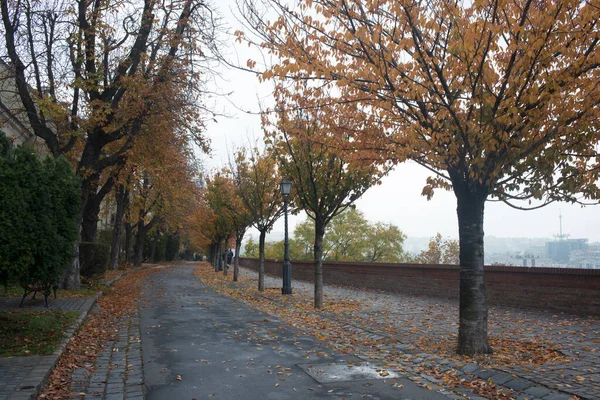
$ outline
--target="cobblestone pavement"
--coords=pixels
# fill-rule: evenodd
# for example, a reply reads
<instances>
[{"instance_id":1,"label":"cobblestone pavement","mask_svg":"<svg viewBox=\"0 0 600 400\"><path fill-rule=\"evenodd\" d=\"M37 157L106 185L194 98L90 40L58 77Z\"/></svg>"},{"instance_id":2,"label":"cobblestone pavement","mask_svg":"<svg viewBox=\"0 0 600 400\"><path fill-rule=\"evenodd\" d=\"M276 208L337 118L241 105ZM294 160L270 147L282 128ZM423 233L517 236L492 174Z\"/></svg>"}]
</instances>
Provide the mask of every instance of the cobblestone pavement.
<instances>
[{"instance_id":1,"label":"cobblestone pavement","mask_svg":"<svg viewBox=\"0 0 600 400\"><path fill-rule=\"evenodd\" d=\"M567 400L575 395L582 399L600 399L600 319L532 310L523 310L500 307L490 307L489 330L492 337L536 343L544 343L552 346L565 356L561 362L541 365L519 365L496 368L484 368L475 364L460 364L426 352L427 346L422 346L423 337L432 340L455 340L458 324L458 302L360 290L344 287L326 285L324 292L327 299L361 301L361 311L346 316L333 313L324 314L329 318L339 321L348 320L347 330L365 334L375 340L383 340L377 352L366 350L367 357L376 359L387 350L400 350L403 354L401 367L434 384L439 383L433 378L420 373L422 366L435 366L444 371L452 368L458 371L458 375L468 380L476 378L493 381L513 397L520 400ZM312 283L293 281L293 292L311 296L314 289ZM394 335L395 343L392 349L385 349L383 326L395 328L398 333ZM271 277L265 277L265 287L281 288L281 280ZM241 275L256 280L256 272L241 268ZM474 398L471 393L465 392L466 397Z\"/></svg>"},{"instance_id":2,"label":"cobblestone pavement","mask_svg":"<svg viewBox=\"0 0 600 400\"><path fill-rule=\"evenodd\" d=\"M61 345L52 355L44 356L16 357L0 357L0 400L18 400L33 399L46 383L48 378L67 342L65 340ZM73 299L49 299L49 308L45 307L43 298L25 302L24 308L18 308L21 298L0 298L0 310L31 310L42 311L46 310L79 311L80 315L76 324L77 327L83 320L98 298L95 296L91 298ZM75 325L66 332L68 338L74 334Z\"/></svg>"},{"instance_id":3,"label":"cobblestone pavement","mask_svg":"<svg viewBox=\"0 0 600 400\"><path fill-rule=\"evenodd\" d=\"M118 327L119 331L117 341L107 343L97 357L94 365L88 365L83 368L76 369L73 373L70 389L73 393L71 399L102 400L140 400L144 398L144 393L139 315L136 311L133 316L127 317L121 320Z\"/></svg>"}]
</instances>

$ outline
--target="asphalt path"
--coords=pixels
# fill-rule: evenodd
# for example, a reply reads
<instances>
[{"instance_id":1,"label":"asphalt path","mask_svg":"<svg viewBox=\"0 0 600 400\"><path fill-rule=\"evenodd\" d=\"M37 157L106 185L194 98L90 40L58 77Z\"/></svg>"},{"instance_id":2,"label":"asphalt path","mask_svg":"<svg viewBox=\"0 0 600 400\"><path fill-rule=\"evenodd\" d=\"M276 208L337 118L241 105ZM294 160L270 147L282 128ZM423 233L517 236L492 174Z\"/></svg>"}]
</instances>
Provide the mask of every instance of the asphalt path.
<instances>
[{"instance_id":1,"label":"asphalt path","mask_svg":"<svg viewBox=\"0 0 600 400\"><path fill-rule=\"evenodd\" d=\"M195 278L191 264L164 268L151 275L145 285L140 310L144 375L147 399L321 399L391 399L440 400L448 398L441 394L420 387L404 376L382 377L376 365L371 365L356 357L337 353L315 338L282 324L278 319L242 303L216 293Z\"/></svg>"}]
</instances>

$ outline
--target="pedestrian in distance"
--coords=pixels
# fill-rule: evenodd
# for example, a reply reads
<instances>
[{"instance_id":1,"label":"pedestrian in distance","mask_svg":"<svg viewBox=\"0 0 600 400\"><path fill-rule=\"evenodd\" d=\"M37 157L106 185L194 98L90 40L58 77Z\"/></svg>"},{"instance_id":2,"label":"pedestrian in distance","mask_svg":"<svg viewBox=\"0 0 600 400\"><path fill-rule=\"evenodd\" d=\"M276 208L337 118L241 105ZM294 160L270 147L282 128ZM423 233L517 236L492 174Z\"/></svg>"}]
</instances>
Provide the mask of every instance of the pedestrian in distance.
<instances>
[{"instance_id":1,"label":"pedestrian in distance","mask_svg":"<svg viewBox=\"0 0 600 400\"><path fill-rule=\"evenodd\" d=\"M234 255L232 250L230 248L229 251L227 254L227 266L229 267L231 265L233 258Z\"/></svg>"}]
</instances>

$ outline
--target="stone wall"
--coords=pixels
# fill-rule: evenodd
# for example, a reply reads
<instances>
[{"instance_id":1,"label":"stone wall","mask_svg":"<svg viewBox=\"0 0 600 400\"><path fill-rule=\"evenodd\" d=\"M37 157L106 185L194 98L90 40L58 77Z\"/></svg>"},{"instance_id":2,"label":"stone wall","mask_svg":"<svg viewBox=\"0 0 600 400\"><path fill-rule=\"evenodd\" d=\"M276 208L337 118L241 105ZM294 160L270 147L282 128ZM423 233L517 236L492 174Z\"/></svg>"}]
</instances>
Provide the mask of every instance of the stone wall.
<instances>
[{"instance_id":1,"label":"stone wall","mask_svg":"<svg viewBox=\"0 0 600 400\"><path fill-rule=\"evenodd\" d=\"M566 269L558 268L486 266L485 271L487 296L490 305L503 305L521 308L531 308L552 310L587 315L600 315L600 270L582 269ZM323 279L326 284L340 284L414 295L441 298L458 299L459 287L459 267L454 265L437 265L346 262L323 262ZM311 261L294 261L292 263L292 278L313 282L313 265ZM282 260L265 260L265 273L281 278ZM256 270L258 269L258 259L240 258L240 265Z\"/></svg>"}]
</instances>

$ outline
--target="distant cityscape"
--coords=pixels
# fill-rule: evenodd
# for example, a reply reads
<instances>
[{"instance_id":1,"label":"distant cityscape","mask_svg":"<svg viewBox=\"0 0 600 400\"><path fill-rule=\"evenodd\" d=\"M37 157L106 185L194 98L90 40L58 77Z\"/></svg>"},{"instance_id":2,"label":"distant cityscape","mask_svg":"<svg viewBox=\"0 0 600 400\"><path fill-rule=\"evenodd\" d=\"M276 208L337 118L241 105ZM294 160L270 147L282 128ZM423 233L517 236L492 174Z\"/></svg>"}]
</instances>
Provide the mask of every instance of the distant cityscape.
<instances>
[{"instance_id":1,"label":"distant cityscape","mask_svg":"<svg viewBox=\"0 0 600 400\"><path fill-rule=\"evenodd\" d=\"M559 215L559 233L550 238L526 238L522 237L512 238L503 238L492 236L486 236L484 243L485 248L484 261L485 265L498 265L532 267L576 268L587 269L600 269L600 242L591 242L586 238L570 238L568 234L563 233L562 224L562 215ZM413 254L418 254L421 250L426 249L429 239L425 238L409 238L405 241L405 249Z\"/></svg>"},{"instance_id":2,"label":"distant cityscape","mask_svg":"<svg viewBox=\"0 0 600 400\"><path fill-rule=\"evenodd\" d=\"M562 215L559 215L559 233L554 235L554 239L541 241L529 239L529 246L517 249L507 249L506 254L502 254L502 252L493 251L485 255L485 264L502 264L529 267L545 267L568 268L595 269L600 269L600 242L589 243L588 238L569 238L570 235L563 233L562 222ZM486 253L488 252L486 239ZM524 239L526 244L528 239Z\"/></svg>"},{"instance_id":3,"label":"distant cityscape","mask_svg":"<svg viewBox=\"0 0 600 400\"><path fill-rule=\"evenodd\" d=\"M484 265L497 265L535 267L572 268L591 269L600 269L600 241L591 242L586 238L569 238L571 236L562 232L562 216L559 216L560 225L558 234L544 238L520 237L507 237L485 236L484 241ZM404 240L403 247L411 256L416 256L422 251L427 250L431 237L419 237L409 236ZM276 241L283 240L283 231L275 230L268 235L267 241ZM249 234L246 238L251 237L255 240L259 240L256 235ZM456 238L444 237L452 240Z\"/></svg>"}]
</instances>

